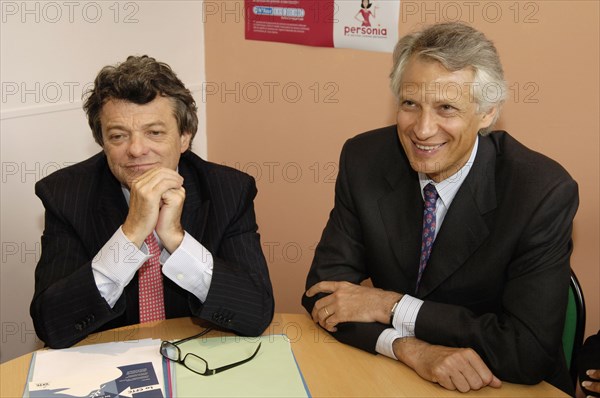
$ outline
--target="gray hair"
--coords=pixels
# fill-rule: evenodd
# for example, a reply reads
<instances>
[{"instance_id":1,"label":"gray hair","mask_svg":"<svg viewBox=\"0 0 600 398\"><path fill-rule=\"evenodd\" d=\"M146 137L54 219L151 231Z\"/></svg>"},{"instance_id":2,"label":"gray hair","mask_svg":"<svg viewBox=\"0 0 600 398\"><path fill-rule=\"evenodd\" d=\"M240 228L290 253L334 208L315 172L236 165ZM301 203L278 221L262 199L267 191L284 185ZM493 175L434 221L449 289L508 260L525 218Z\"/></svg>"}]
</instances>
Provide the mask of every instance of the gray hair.
<instances>
[{"instance_id":1,"label":"gray hair","mask_svg":"<svg viewBox=\"0 0 600 398\"><path fill-rule=\"evenodd\" d=\"M393 54L393 67L390 77L390 86L395 96L399 100L402 76L409 59L413 56L439 61L448 71L455 71L467 68L474 69L474 81L472 85L472 95L478 106L478 112L486 113L494 107L498 108L490 127L496 122L500 112L500 108L507 96L507 87L504 77L502 66L496 49L492 42L482 33L463 23L451 22L432 25L419 32L409 34L401 38L396 45ZM485 134L489 131L489 127L481 130L479 134Z\"/></svg>"}]
</instances>

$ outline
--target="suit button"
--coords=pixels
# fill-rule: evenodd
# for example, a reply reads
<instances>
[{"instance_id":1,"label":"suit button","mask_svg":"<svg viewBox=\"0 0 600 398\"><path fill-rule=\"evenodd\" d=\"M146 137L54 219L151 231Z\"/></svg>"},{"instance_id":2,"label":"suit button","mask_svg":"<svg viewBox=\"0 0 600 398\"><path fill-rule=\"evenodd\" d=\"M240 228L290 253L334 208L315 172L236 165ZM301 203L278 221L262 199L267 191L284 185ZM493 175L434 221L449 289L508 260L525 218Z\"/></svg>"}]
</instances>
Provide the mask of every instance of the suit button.
<instances>
[{"instance_id":1,"label":"suit button","mask_svg":"<svg viewBox=\"0 0 600 398\"><path fill-rule=\"evenodd\" d=\"M75 329L79 331L82 331L83 329L83 327L81 323L77 323L76 325L75 323Z\"/></svg>"}]
</instances>

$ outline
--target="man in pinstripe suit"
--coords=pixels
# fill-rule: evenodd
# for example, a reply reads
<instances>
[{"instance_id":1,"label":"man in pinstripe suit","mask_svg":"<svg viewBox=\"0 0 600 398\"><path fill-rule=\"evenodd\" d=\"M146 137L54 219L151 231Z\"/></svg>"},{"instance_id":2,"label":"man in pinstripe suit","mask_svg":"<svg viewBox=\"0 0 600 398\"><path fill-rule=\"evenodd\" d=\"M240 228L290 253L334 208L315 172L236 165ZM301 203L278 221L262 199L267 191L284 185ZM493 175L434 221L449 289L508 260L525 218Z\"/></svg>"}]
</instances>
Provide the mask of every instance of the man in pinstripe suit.
<instances>
[{"instance_id":1,"label":"man in pinstripe suit","mask_svg":"<svg viewBox=\"0 0 600 398\"><path fill-rule=\"evenodd\" d=\"M54 173L36 184L36 192L45 206L45 227L42 239L42 254L35 273L35 291L30 310L38 336L53 348L69 347L92 332L139 323L138 270L150 256L144 240L151 234L158 238L166 318L196 316L243 335L260 335L272 320L274 304L271 284L256 225L253 200L257 192L253 178L236 170L204 161L189 150L198 125L195 103L190 93L168 65L146 56L131 57L115 67L109 65L100 71L84 105L94 137L103 151L87 160Z\"/></svg>"}]
</instances>

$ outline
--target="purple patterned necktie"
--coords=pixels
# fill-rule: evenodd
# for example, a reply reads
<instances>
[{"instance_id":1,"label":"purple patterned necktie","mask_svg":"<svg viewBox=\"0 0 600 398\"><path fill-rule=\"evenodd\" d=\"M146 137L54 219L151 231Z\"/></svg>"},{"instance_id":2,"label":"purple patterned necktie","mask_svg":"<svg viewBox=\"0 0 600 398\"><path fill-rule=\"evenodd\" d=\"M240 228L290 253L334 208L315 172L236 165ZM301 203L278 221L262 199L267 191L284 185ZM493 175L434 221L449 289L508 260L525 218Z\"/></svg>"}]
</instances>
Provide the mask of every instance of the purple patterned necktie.
<instances>
[{"instance_id":1,"label":"purple patterned necktie","mask_svg":"<svg viewBox=\"0 0 600 398\"><path fill-rule=\"evenodd\" d=\"M423 190L424 194L424 208L423 219L422 238L421 253L418 272L417 282L415 291L417 291L425 268L430 255L432 246L434 241L436 226L436 203L439 196L434 186L430 183L425 186Z\"/></svg>"}]
</instances>

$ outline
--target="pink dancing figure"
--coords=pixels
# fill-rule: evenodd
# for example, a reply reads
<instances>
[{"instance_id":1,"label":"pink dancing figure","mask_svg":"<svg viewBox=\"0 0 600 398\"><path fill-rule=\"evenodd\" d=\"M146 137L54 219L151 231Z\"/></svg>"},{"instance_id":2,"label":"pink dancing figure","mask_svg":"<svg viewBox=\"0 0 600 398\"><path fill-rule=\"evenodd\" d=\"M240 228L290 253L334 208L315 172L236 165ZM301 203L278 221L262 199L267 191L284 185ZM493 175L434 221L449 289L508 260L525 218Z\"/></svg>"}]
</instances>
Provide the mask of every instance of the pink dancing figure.
<instances>
[{"instance_id":1,"label":"pink dancing figure","mask_svg":"<svg viewBox=\"0 0 600 398\"><path fill-rule=\"evenodd\" d=\"M369 8L371 8L372 4L370 0L361 0L361 8L355 16L355 19L360 22L362 27L370 27L371 25L370 19L371 15L374 19L376 17L375 10L379 7L374 7L372 12ZM358 17L361 15L361 18Z\"/></svg>"}]
</instances>

